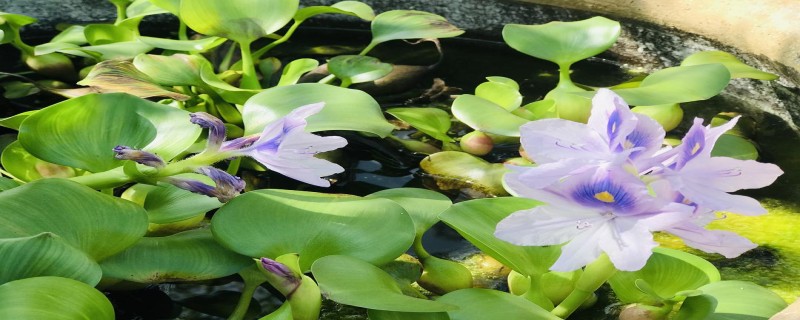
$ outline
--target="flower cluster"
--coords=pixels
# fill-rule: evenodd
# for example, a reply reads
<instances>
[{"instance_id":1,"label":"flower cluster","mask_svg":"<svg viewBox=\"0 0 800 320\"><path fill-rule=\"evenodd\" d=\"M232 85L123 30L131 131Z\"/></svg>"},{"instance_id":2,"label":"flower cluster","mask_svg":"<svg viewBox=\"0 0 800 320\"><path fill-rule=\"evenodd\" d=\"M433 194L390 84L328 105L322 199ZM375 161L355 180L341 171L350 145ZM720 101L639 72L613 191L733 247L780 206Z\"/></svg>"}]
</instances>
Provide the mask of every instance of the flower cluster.
<instances>
[{"instance_id":1,"label":"flower cluster","mask_svg":"<svg viewBox=\"0 0 800 320\"><path fill-rule=\"evenodd\" d=\"M729 193L742 189L760 188L771 184L782 172L776 165L710 155L718 137L734 126L738 117L719 127L703 126L702 119L696 119L678 147L662 146L665 132L657 122L646 116L634 113L622 99L610 90L601 88L592 100L592 112L587 124L558 119L547 119L530 122L520 128L523 149L536 166L508 166L512 171L504 176L504 183L511 194L543 201L544 205L514 213L498 223L495 234L498 238L518 245L541 246L563 244L562 253L551 269L557 271L575 270L595 260L605 252L618 270L633 271L643 267L657 245L651 232L664 231L682 238L688 246L734 258L757 245L730 231L704 229L705 225L717 218L717 210L749 215L763 214L767 211L753 198Z\"/></svg>"},{"instance_id":2,"label":"flower cluster","mask_svg":"<svg viewBox=\"0 0 800 320\"><path fill-rule=\"evenodd\" d=\"M314 157L318 153L328 151L343 147L348 143L344 138L336 136L318 136L305 131L307 123L306 118L322 110L324 103L318 103L298 107L287 115L267 125L261 133L226 141L226 131L223 121L207 113L201 112L191 114L191 122L208 130L207 145L205 150L192 158L168 164L154 154L124 146L114 147L115 157L122 160L130 160L168 172L167 168L171 166L182 168L210 177L216 186L209 186L200 181L169 176L162 179L185 190L218 198L222 202L226 202L236 196L244 189L245 185L241 179L221 170L208 166L223 159L247 156L251 157L269 169L299 181L322 187L330 187L330 182L322 178L345 170L337 164Z\"/></svg>"}]
</instances>

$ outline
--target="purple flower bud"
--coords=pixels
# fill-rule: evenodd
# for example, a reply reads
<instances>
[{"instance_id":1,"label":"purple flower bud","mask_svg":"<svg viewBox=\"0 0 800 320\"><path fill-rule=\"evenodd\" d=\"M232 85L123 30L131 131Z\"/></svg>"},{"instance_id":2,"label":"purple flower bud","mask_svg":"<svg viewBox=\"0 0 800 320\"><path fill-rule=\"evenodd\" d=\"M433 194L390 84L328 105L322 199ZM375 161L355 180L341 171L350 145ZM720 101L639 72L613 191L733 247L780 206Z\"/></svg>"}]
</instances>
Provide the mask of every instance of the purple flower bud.
<instances>
[{"instance_id":1,"label":"purple flower bud","mask_svg":"<svg viewBox=\"0 0 800 320\"><path fill-rule=\"evenodd\" d=\"M154 154L144 151L135 149L125 146L120 145L113 148L113 150L115 153L115 158L121 160L130 160L151 167L160 168L165 166L165 162L158 156Z\"/></svg>"},{"instance_id":2,"label":"purple flower bud","mask_svg":"<svg viewBox=\"0 0 800 320\"><path fill-rule=\"evenodd\" d=\"M180 188L191 192L205 195L215 197L221 202L226 202L239 195L246 185L239 177L233 176L222 170L212 167L199 167L196 172L210 177L214 182L216 186L211 186L197 180L169 177L164 180Z\"/></svg>"},{"instance_id":3,"label":"purple flower bud","mask_svg":"<svg viewBox=\"0 0 800 320\"><path fill-rule=\"evenodd\" d=\"M190 122L191 122L209 130L207 141L207 150L217 151L225 138L226 134L226 130L223 122L219 119L205 112L196 112L191 114L190 115Z\"/></svg>"},{"instance_id":4,"label":"purple flower bud","mask_svg":"<svg viewBox=\"0 0 800 320\"><path fill-rule=\"evenodd\" d=\"M282 279L283 281L284 288L278 288L279 290L288 292L287 298L301 283L301 278L285 265L277 261L264 257L263 256L260 260L262 267L270 273Z\"/></svg>"}]
</instances>

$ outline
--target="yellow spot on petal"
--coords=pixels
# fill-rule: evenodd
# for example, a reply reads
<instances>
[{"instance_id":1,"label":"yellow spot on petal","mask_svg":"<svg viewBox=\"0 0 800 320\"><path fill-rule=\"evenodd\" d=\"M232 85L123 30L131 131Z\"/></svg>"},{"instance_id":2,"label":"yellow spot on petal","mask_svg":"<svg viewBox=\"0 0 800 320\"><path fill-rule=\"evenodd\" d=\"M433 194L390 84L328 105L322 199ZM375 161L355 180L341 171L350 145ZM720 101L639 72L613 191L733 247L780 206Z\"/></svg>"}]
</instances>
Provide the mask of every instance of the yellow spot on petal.
<instances>
[{"instance_id":1,"label":"yellow spot on petal","mask_svg":"<svg viewBox=\"0 0 800 320\"><path fill-rule=\"evenodd\" d=\"M615 201L614 196L610 193L606 191L602 191L604 192L596 193L594 196L594 198L606 203L612 203Z\"/></svg>"},{"instance_id":2,"label":"yellow spot on petal","mask_svg":"<svg viewBox=\"0 0 800 320\"><path fill-rule=\"evenodd\" d=\"M694 155L699 151L700 147L701 147L699 143L695 143L695 144L692 149L691 152L692 155Z\"/></svg>"}]
</instances>

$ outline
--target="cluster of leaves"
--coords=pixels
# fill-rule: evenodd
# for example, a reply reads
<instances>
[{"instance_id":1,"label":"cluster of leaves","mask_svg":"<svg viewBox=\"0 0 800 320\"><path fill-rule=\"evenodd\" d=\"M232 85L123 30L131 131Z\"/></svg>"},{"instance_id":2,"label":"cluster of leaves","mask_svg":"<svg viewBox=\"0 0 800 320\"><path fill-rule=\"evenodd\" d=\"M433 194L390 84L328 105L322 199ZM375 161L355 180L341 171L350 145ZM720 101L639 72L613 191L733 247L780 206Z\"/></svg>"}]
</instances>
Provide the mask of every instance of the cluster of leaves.
<instances>
[{"instance_id":1,"label":"cluster of leaves","mask_svg":"<svg viewBox=\"0 0 800 320\"><path fill-rule=\"evenodd\" d=\"M487 313L503 319L559 319L549 312L571 292L584 289L580 271L567 275L547 270L561 250L557 247L519 247L494 238L495 224L513 211L538 205L530 200L515 198L480 199L454 204L441 193L421 189L397 188L360 196L271 189L251 190L225 203L154 180L148 167L114 158L113 148L121 144L156 154L166 160L180 160L200 151L204 138L201 128L190 123L190 112L204 111L225 120L230 138L259 133L268 125L301 106L324 101L324 111L308 119L308 131L349 130L386 138L393 130L373 96L347 86L382 79L397 67L365 55L375 46L393 40L447 38L463 32L436 14L399 9L375 15L368 5L355 1L300 8L297 0L134 0L111 0L118 10L116 23L69 27L45 44L33 47L23 43L18 30L35 19L15 14L0 13L0 42L17 46L30 69L52 78L74 82L89 88L58 85L21 76L4 87L16 97L46 90L70 98L62 102L1 119L0 126L19 131L14 140L6 144L0 159L6 178L0 177L0 250L5 258L0 269L0 317L12 319L114 319L114 308L101 291L138 284L208 280L239 274L246 286L231 319L243 319L255 288L267 282L285 295L286 303L263 319L317 319L322 296L343 304L366 308L372 319L483 319ZM569 81L569 65L608 49L620 31L617 23L599 17L582 22L529 26L507 25L504 35L511 46L529 54L560 64L562 81L544 100L523 106L515 80L493 76L472 95L461 95L450 110L456 119L494 139L519 137L518 125L549 115L579 120L591 93ZM696 256L660 249L642 271L615 274L610 283L622 302L643 304L665 314L682 302L678 317L741 315L767 317L785 306L781 299L755 285L720 280L715 268ZM290 38L301 23L318 14L344 14L371 21L372 39L359 54L332 57L325 67L330 74L317 83L297 83L303 75L321 67L316 59L304 58L285 63L265 54ZM722 53L688 58L683 67L660 71L617 92L638 105L650 106L704 99L718 93L741 64ZM474 288L471 273L461 264L431 256L422 245L423 234L441 220L486 253L515 271L509 277L511 293ZM439 109L407 108L387 112L446 144L456 140L448 133L452 115ZM491 168L477 174L497 180L504 169L462 152L450 151L432 155L421 164L464 173L477 164ZM155 14L174 14L180 19L178 40L141 36L137 28L143 17ZM213 64L201 54L231 44L220 64ZM261 265L260 257L279 263L275 270L290 270L281 278ZM273 40L253 52L250 46L264 38ZM414 282L438 297L435 301L422 294ZM203 35L189 40L187 27ZM239 162L229 162L229 171L238 172ZM193 173L180 173L193 179L209 179ZM688 86L703 86L689 94L682 91ZM411 248L419 259L402 257ZM233 61L235 47L239 47L241 60ZM78 73L75 62L88 64ZM264 170L250 163L246 170ZM542 32L560 37L537 37ZM764 76L747 68L748 75ZM678 273L685 282L673 281ZM745 288L733 294L729 288ZM144 98L163 98L156 103Z\"/></svg>"}]
</instances>

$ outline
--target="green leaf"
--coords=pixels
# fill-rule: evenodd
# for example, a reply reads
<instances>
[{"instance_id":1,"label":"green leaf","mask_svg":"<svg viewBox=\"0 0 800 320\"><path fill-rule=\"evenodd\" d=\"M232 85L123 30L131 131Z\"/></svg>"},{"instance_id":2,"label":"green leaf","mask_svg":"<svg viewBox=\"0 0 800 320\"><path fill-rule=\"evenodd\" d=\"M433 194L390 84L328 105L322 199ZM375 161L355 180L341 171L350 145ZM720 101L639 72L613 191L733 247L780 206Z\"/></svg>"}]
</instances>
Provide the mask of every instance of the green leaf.
<instances>
[{"instance_id":1,"label":"green leaf","mask_svg":"<svg viewBox=\"0 0 800 320\"><path fill-rule=\"evenodd\" d=\"M254 95L260 91L258 90L241 89L231 85L228 83L223 81L214 73L213 68L210 63L202 63L200 66L200 72L201 78L205 84L215 89L223 99L231 103L239 104L243 104Z\"/></svg>"},{"instance_id":2,"label":"green leaf","mask_svg":"<svg viewBox=\"0 0 800 320\"><path fill-rule=\"evenodd\" d=\"M132 41L120 42L89 46L79 47L70 43L50 43L49 45L58 46L54 49L43 45L36 48L42 47L42 52L55 51L78 56L95 59L99 61L108 60L127 60L132 58L139 54L149 52L153 47L137 39Z\"/></svg>"},{"instance_id":3,"label":"green leaf","mask_svg":"<svg viewBox=\"0 0 800 320\"><path fill-rule=\"evenodd\" d=\"M302 75L315 69L319 66L319 62L315 59L305 58L294 60L286 65L283 70L282 74L277 86L282 86L296 84Z\"/></svg>"},{"instance_id":4,"label":"green leaf","mask_svg":"<svg viewBox=\"0 0 800 320\"><path fill-rule=\"evenodd\" d=\"M162 224L175 222L185 220L207 212L222 206L222 204L215 198L193 193L169 184L160 184L147 192L143 206L147 210L150 223Z\"/></svg>"},{"instance_id":5,"label":"green leaf","mask_svg":"<svg viewBox=\"0 0 800 320\"><path fill-rule=\"evenodd\" d=\"M385 111L398 119L407 123L422 132L438 140L446 142L455 142L447 133L451 127L451 119L450 114L443 110L436 108L393 108Z\"/></svg>"},{"instance_id":6,"label":"green leaf","mask_svg":"<svg viewBox=\"0 0 800 320\"><path fill-rule=\"evenodd\" d=\"M92 24L86 26L84 29L84 34L89 44L94 45L101 45L113 43L133 41L136 37L135 33L129 29L124 27L108 24Z\"/></svg>"},{"instance_id":7,"label":"green leaf","mask_svg":"<svg viewBox=\"0 0 800 320\"><path fill-rule=\"evenodd\" d=\"M177 16L179 16L180 6L180 0L148 0L148 1L157 6Z\"/></svg>"},{"instance_id":8,"label":"green leaf","mask_svg":"<svg viewBox=\"0 0 800 320\"><path fill-rule=\"evenodd\" d=\"M380 310L368 309L368 318L371 320L450 320L450 318L446 312L401 312Z\"/></svg>"},{"instance_id":9,"label":"green leaf","mask_svg":"<svg viewBox=\"0 0 800 320\"><path fill-rule=\"evenodd\" d=\"M145 234L147 227L147 217L144 209L131 202L100 193L77 183L62 179L53 178L34 181L0 193L0 201L3 205L4 214L0 216L0 238L12 238L32 236L45 232L51 232L61 237L67 243L84 252L96 261L101 260L123 250L134 243ZM60 201L42 201L42 199L57 199Z\"/></svg>"},{"instance_id":10,"label":"green leaf","mask_svg":"<svg viewBox=\"0 0 800 320\"><path fill-rule=\"evenodd\" d=\"M185 85L202 86L204 83L200 75L202 66L211 63L201 56L197 55L176 54L168 56L144 54L140 54L135 57L133 61L134 67L161 85L168 86L180 86Z\"/></svg>"},{"instance_id":11,"label":"green leaf","mask_svg":"<svg viewBox=\"0 0 800 320\"><path fill-rule=\"evenodd\" d=\"M209 0L181 1L179 16L189 27L198 32L208 35L224 37L242 43L249 43L254 40L276 32L290 21L298 9L298 0L231 0L227 1Z\"/></svg>"},{"instance_id":12,"label":"green leaf","mask_svg":"<svg viewBox=\"0 0 800 320\"><path fill-rule=\"evenodd\" d=\"M393 40L418 39L429 39L454 37L462 34L464 31L451 24L444 18L438 15L422 11L406 10L392 10L380 14L375 17L371 24L371 28L373 37L370 46L371 47L381 43Z\"/></svg>"},{"instance_id":13,"label":"green leaf","mask_svg":"<svg viewBox=\"0 0 800 320\"><path fill-rule=\"evenodd\" d=\"M105 171L121 166L123 162L114 158L113 148L118 145L124 145L154 153L166 160L173 158L191 146L200 134L201 128L190 123L188 112L121 93L93 94L72 99L47 107L28 117L20 127L19 139L22 146L37 158L53 163L79 168L93 172Z\"/></svg>"},{"instance_id":14,"label":"green leaf","mask_svg":"<svg viewBox=\"0 0 800 320\"><path fill-rule=\"evenodd\" d=\"M435 153L427 157L420 162L420 168L433 177L436 181L438 188L442 190L449 190L470 189L489 196L500 196L508 194L502 186L502 177L507 170L501 163L490 163L482 159L464 152L454 151L444 151Z\"/></svg>"},{"instance_id":15,"label":"green leaf","mask_svg":"<svg viewBox=\"0 0 800 320\"><path fill-rule=\"evenodd\" d=\"M156 81L140 71L129 61L125 60L110 60L101 62L94 66L87 76L76 84L91 87L98 92L106 93L117 92L121 92L143 98L158 97L166 97L181 101L188 100L189 96L168 90L168 89L157 84Z\"/></svg>"},{"instance_id":16,"label":"green leaf","mask_svg":"<svg viewBox=\"0 0 800 320\"><path fill-rule=\"evenodd\" d=\"M719 281L720 277L719 271L709 262L692 254L676 250L664 248L655 248L653 254L641 270L632 272L619 271L608 281L618 298L624 303L644 303L654 305L661 304L660 300L673 298L678 292L696 289L706 284ZM635 283L639 279L644 280L652 289L657 296L655 297L642 291Z\"/></svg>"},{"instance_id":17,"label":"green leaf","mask_svg":"<svg viewBox=\"0 0 800 320\"><path fill-rule=\"evenodd\" d=\"M12 189L13 188L20 186L20 185L17 181L13 180L0 176L0 192Z\"/></svg>"},{"instance_id":18,"label":"green leaf","mask_svg":"<svg viewBox=\"0 0 800 320\"><path fill-rule=\"evenodd\" d=\"M27 111L5 118L0 119L0 126L15 130L18 130L23 120L24 120L29 116L39 110L30 110L32 111Z\"/></svg>"},{"instance_id":19,"label":"green leaf","mask_svg":"<svg viewBox=\"0 0 800 320\"><path fill-rule=\"evenodd\" d=\"M693 54L687 57L681 62L681 66L686 66L719 63L725 66L731 74L731 78L748 78L764 80L774 80L778 78L778 75L762 71L747 65L739 60L737 57L729 53L721 51L702 51Z\"/></svg>"},{"instance_id":20,"label":"green leaf","mask_svg":"<svg viewBox=\"0 0 800 320\"><path fill-rule=\"evenodd\" d=\"M84 31L86 26L73 25L68 27L52 38L50 42L59 43L69 43L77 45L80 45L88 43Z\"/></svg>"},{"instance_id":21,"label":"green leaf","mask_svg":"<svg viewBox=\"0 0 800 320\"><path fill-rule=\"evenodd\" d=\"M41 91L35 84L31 82L21 81L10 81L6 82L0 83L4 90L3 95L6 99L17 99L32 95L40 92Z\"/></svg>"},{"instance_id":22,"label":"green leaf","mask_svg":"<svg viewBox=\"0 0 800 320\"><path fill-rule=\"evenodd\" d=\"M452 305L438 301L427 300L404 295L394 279L388 273L369 263L349 256L333 255L318 259L311 268L313 274L319 285L320 289L326 297L338 303L371 309L408 312L440 312L457 309Z\"/></svg>"},{"instance_id":23,"label":"green leaf","mask_svg":"<svg viewBox=\"0 0 800 320\"><path fill-rule=\"evenodd\" d=\"M518 86L509 85L503 82L498 82L488 81L490 82L485 82L477 86L475 90L475 96L488 100L500 106L509 111L512 111L521 106L522 100L522 96L518 90Z\"/></svg>"},{"instance_id":24,"label":"green leaf","mask_svg":"<svg viewBox=\"0 0 800 320\"><path fill-rule=\"evenodd\" d=\"M68 244L59 236L49 232L44 232L37 235L27 237L0 239L0 256L4 257L0 262L0 284L15 280L40 276L57 276L74 279L94 286L99 282L102 276L102 271L97 263L84 253Z\"/></svg>"},{"instance_id":25,"label":"green leaf","mask_svg":"<svg viewBox=\"0 0 800 320\"><path fill-rule=\"evenodd\" d=\"M702 100L715 96L726 87L730 79L730 73L722 64L704 64L700 65L666 68L649 75L642 81L639 87L618 89L613 90L618 94L630 105L653 105L670 104Z\"/></svg>"},{"instance_id":26,"label":"green leaf","mask_svg":"<svg viewBox=\"0 0 800 320\"><path fill-rule=\"evenodd\" d=\"M528 300L522 297L495 290L473 288L455 291L440 297L437 301L448 303L458 306L459 310L447 311L451 320L479 320L486 319L486 315L491 315L491 319L527 319L556 320L561 319Z\"/></svg>"},{"instance_id":27,"label":"green leaf","mask_svg":"<svg viewBox=\"0 0 800 320\"><path fill-rule=\"evenodd\" d=\"M218 210L212 219L211 228L217 240L230 249L250 257L267 257L274 258L287 253L299 253L301 270L307 270L315 260L323 256L340 254L356 257L378 265L391 261L409 248L414 238L414 224L402 207L393 201L379 198L363 198L354 196L270 189L249 192L237 197Z\"/></svg>"},{"instance_id":28,"label":"green leaf","mask_svg":"<svg viewBox=\"0 0 800 320\"><path fill-rule=\"evenodd\" d=\"M528 120L510 113L508 110L493 102L477 96L464 94L454 100L451 111L455 117L469 126L476 130L499 135L516 137L520 136L519 127L528 122Z\"/></svg>"},{"instance_id":29,"label":"green leaf","mask_svg":"<svg viewBox=\"0 0 800 320\"><path fill-rule=\"evenodd\" d=\"M234 274L253 263L252 259L235 253L224 248L215 241L209 229L196 229L162 237L146 237L122 252L101 262L104 275L113 278L143 283L159 283L169 281L192 281L216 279Z\"/></svg>"},{"instance_id":30,"label":"green leaf","mask_svg":"<svg viewBox=\"0 0 800 320\"><path fill-rule=\"evenodd\" d=\"M553 62L562 66L568 66L575 62L594 56L610 48L616 41L620 32L620 23L600 16L584 20L568 22L555 21L539 25L530 25L508 24L504 27L502 33L504 41L513 48L528 55Z\"/></svg>"},{"instance_id":31,"label":"green leaf","mask_svg":"<svg viewBox=\"0 0 800 320\"><path fill-rule=\"evenodd\" d=\"M342 55L331 58L328 62L328 69L331 73L341 80L345 87L351 84L367 82L373 81L381 78L392 72L392 64L384 63L378 59L373 57L356 55Z\"/></svg>"},{"instance_id":32,"label":"green leaf","mask_svg":"<svg viewBox=\"0 0 800 320\"><path fill-rule=\"evenodd\" d=\"M404 208L411 218L414 224L417 236L421 237L423 233L439 221L438 215L452 205L451 200L442 194L437 192L426 189L412 188L396 188L379 191L371 194L365 198L382 198L391 200L399 204Z\"/></svg>"},{"instance_id":33,"label":"green leaf","mask_svg":"<svg viewBox=\"0 0 800 320\"><path fill-rule=\"evenodd\" d=\"M655 120L663 127L666 132L674 129L681 123L684 114L683 110L679 104L667 104L665 105L641 106L637 106L631 109L635 113L643 114Z\"/></svg>"},{"instance_id":34,"label":"green leaf","mask_svg":"<svg viewBox=\"0 0 800 320\"><path fill-rule=\"evenodd\" d=\"M719 157L729 157L742 160L756 160L759 156L758 151L754 144L749 140L743 137L727 133L720 136L720 137L715 144L710 156Z\"/></svg>"},{"instance_id":35,"label":"green leaf","mask_svg":"<svg viewBox=\"0 0 800 320\"><path fill-rule=\"evenodd\" d=\"M364 20L370 21L374 19L375 15L373 9L368 5L359 1L341 1L329 6L310 6L299 9L295 15L294 19L301 22L311 17L322 14L328 14L328 13L349 15L358 17Z\"/></svg>"},{"instance_id":36,"label":"green leaf","mask_svg":"<svg viewBox=\"0 0 800 320\"><path fill-rule=\"evenodd\" d=\"M37 158L24 149L17 140L7 146L2 152L0 159L0 164L2 164L3 168L17 178L27 182L44 178L68 178L76 176L76 172L73 168L50 163Z\"/></svg>"},{"instance_id":37,"label":"green leaf","mask_svg":"<svg viewBox=\"0 0 800 320\"><path fill-rule=\"evenodd\" d=\"M111 320L115 319L113 306L103 294L89 285L75 280L65 278L48 276L23 279L0 285L0 319L37 319L60 320L88 319L97 320Z\"/></svg>"},{"instance_id":38,"label":"green leaf","mask_svg":"<svg viewBox=\"0 0 800 320\"><path fill-rule=\"evenodd\" d=\"M161 38L140 36L137 39L141 42L149 46L157 48L175 51L194 52L204 52L217 47L227 41L225 38L215 37L208 37L200 39L190 40L180 40Z\"/></svg>"},{"instance_id":39,"label":"green leaf","mask_svg":"<svg viewBox=\"0 0 800 320\"><path fill-rule=\"evenodd\" d=\"M788 306L786 302L774 292L750 282L740 281L720 281L705 285L699 288L703 293L703 295L686 298L676 317L679 320L697 319L698 314L706 320L729 320L736 319L747 320L768 319ZM704 311L709 309L713 310L711 314L703 315Z\"/></svg>"},{"instance_id":40,"label":"green leaf","mask_svg":"<svg viewBox=\"0 0 800 320\"><path fill-rule=\"evenodd\" d=\"M283 117L296 108L313 103L324 102L325 106L320 113L307 117L308 125L306 130L310 132L329 130L348 130L368 132L384 137L392 131L393 126L386 121L378 103L369 95L362 91L315 83L307 83L271 88L267 89L249 99L244 105L242 113L245 127L245 134L256 134L261 132L266 125Z\"/></svg>"},{"instance_id":41,"label":"green leaf","mask_svg":"<svg viewBox=\"0 0 800 320\"><path fill-rule=\"evenodd\" d=\"M158 6L149 0L135 0L127 6L126 11L126 15L129 19L132 18L142 17L150 15L169 13L170 12Z\"/></svg>"},{"instance_id":42,"label":"green leaf","mask_svg":"<svg viewBox=\"0 0 800 320\"><path fill-rule=\"evenodd\" d=\"M454 229L466 239L484 252L510 268L526 276L534 276L544 274L556 260L560 254L559 246L539 247L514 245L496 238L494 234L497 223L510 214L517 211L530 209L540 204L535 200L524 198L504 197L472 200L455 204L451 208L440 214L440 219Z\"/></svg>"}]
</instances>

